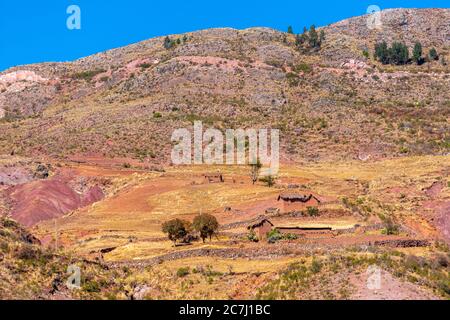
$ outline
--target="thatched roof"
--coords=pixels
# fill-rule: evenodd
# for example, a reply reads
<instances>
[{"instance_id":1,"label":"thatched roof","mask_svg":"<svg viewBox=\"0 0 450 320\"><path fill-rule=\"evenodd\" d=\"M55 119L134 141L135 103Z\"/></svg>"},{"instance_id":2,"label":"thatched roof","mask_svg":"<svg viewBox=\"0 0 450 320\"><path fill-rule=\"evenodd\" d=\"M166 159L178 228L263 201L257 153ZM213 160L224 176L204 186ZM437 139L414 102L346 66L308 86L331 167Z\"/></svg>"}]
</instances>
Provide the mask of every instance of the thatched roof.
<instances>
[{"instance_id":1,"label":"thatched roof","mask_svg":"<svg viewBox=\"0 0 450 320\"><path fill-rule=\"evenodd\" d=\"M261 226L266 222L270 224L272 226L274 226L274 224L267 219L265 218L258 220L257 222L253 224L248 226L247 228L249 229L253 229Z\"/></svg>"},{"instance_id":2,"label":"thatched roof","mask_svg":"<svg viewBox=\"0 0 450 320\"><path fill-rule=\"evenodd\" d=\"M313 199L317 200L320 204L320 200L318 198L311 194L307 195L298 193L299 192L285 191L279 195L278 200L291 201L297 201L305 203Z\"/></svg>"}]
</instances>

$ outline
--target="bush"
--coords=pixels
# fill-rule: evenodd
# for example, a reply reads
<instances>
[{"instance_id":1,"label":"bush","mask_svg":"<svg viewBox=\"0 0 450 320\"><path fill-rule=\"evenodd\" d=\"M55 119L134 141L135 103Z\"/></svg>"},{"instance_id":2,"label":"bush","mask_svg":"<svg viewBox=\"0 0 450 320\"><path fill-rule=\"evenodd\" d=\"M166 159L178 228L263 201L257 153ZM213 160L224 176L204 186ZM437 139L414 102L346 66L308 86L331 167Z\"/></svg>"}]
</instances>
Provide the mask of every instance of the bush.
<instances>
[{"instance_id":1,"label":"bush","mask_svg":"<svg viewBox=\"0 0 450 320\"><path fill-rule=\"evenodd\" d=\"M391 218L386 218L384 222L385 227L382 233L388 235L398 235L399 233L399 226L395 224Z\"/></svg>"},{"instance_id":2,"label":"bush","mask_svg":"<svg viewBox=\"0 0 450 320\"><path fill-rule=\"evenodd\" d=\"M171 39L169 38L171 37L166 36L164 40L163 47L164 45L164 48L168 50L172 48L176 45L176 41L175 41Z\"/></svg>"},{"instance_id":3,"label":"bush","mask_svg":"<svg viewBox=\"0 0 450 320\"><path fill-rule=\"evenodd\" d=\"M283 239L283 235L276 229L274 229L267 233L267 239L269 243L274 243L278 241Z\"/></svg>"},{"instance_id":4,"label":"bush","mask_svg":"<svg viewBox=\"0 0 450 320\"><path fill-rule=\"evenodd\" d=\"M138 66L143 70L147 69L151 67L151 64L147 63L143 63Z\"/></svg>"},{"instance_id":5,"label":"bush","mask_svg":"<svg viewBox=\"0 0 450 320\"><path fill-rule=\"evenodd\" d=\"M252 229L248 234L247 237L248 240L254 242L258 242L259 240L256 234Z\"/></svg>"},{"instance_id":6,"label":"bush","mask_svg":"<svg viewBox=\"0 0 450 320\"><path fill-rule=\"evenodd\" d=\"M22 245L16 252L15 256L19 259L24 260L32 260L37 259L39 255L39 251L32 246L30 245Z\"/></svg>"},{"instance_id":7,"label":"bush","mask_svg":"<svg viewBox=\"0 0 450 320\"><path fill-rule=\"evenodd\" d=\"M298 86L299 82L299 78L297 74L290 72L286 74L286 76L287 80L290 87L294 87Z\"/></svg>"},{"instance_id":8,"label":"bush","mask_svg":"<svg viewBox=\"0 0 450 320\"><path fill-rule=\"evenodd\" d=\"M266 186L271 187L275 185L275 178L271 175L267 175L269 176L266 176L260 179L260 181L266 184Z\"/></svg>"},{"instance_id":9,"label":"bush","mask_svg":"<svg viewBox=\"0 0 450 320\"><path fill-rule=\"evenodd\" d=\"M182 267L177 270L177 277L183 277L187 276L190 272L190 271L189 267Z\"/></svg>"},{"instance_id":10,"label":"bush","mask_svg":"<svg viewBox=\"0 0 450 320\"><path fill-rule=\"evenodd\" d=\"M91 281L87 281L83 284L82 289L83 291L91 293L97 293L101 291L100 288L100 286L96 281L92 280Z\"/></svg>"},{"instance_id":11,"label":"bush","mask_svg":"<svg viewBox=\"0 0 450 320\"><path fill-rule=\"evenodd\" d=\"M97 69L95 70L83 71L72 75L71 78L76 79L90 81L97 75L103 73L107 71L103 69Z\"/></svg>"},{"instance_id":12,"label":"bush","mask_svg":"<svg viewBox=\"0 0 450 320\"><path fill-rule=\"evenodd\" d=\"M429 52L429 56L430 60L438 60L439 58L439 56L436 49L435 48L431 48Z\"/></svg>"},{"instance_id":13,"label":"bush","mask_svg":"<svg viewBox=\"0 0 450 320\"><path fill-rule=\"evenodd\" d=\"M319 209L316 207L307 207L307 214L312 217L318 216L319 214Z\"/></svg>"},{"instance_id":14,"label":"bush","mask_svg":"<svg viewBox=\"0 0 450 320\"><path fill-rule=\"evenodd\" d=\"M154 112L153 114L153 118L161 118L162 116L162 114L158 112Z\"/></svg>"},{"instance_id":15,"label":"bush","mask_svg":"<svg viewBox=\"0 0 450 320\"><path fill-rule=\"evenodd\" d=\"M313 70L312 66L306 63L301 63L297 65L292 69L299 74L300 72L307 73L311 73Z\"/></svg>"},{"instance_id":16,"label":"bush","mask_svg":"<svg viewBox=\"0 0 450 320\"><path fill-rule=\"evenodd\" d=\"M314 259L312 262L311 266L311 270L313 273L317 273L321 271L322 267L322 265L319 261Z\"/></svg>"}]
</instances>

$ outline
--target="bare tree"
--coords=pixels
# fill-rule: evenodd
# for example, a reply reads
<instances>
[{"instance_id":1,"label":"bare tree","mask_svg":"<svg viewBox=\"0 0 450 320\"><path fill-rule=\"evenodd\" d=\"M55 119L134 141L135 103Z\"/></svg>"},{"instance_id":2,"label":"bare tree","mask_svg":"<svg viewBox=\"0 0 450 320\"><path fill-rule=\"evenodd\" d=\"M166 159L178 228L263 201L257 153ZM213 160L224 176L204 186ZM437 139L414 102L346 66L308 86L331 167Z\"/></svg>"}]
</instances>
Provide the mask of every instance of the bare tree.
<instances>
[{"instance_id":1,"label":"bare tree","mask_svg":"<svg viewBox=\"0 0 450 320\"><path fill-rule=\"evenodd\" d=\"M262 167L262 165L259 159L257 159L257 162L253 164L250 164L251 168L250 174L252 181L252 182L254 185L257 181L259 177L260 170Z\"/></svg>"}]
</instances>

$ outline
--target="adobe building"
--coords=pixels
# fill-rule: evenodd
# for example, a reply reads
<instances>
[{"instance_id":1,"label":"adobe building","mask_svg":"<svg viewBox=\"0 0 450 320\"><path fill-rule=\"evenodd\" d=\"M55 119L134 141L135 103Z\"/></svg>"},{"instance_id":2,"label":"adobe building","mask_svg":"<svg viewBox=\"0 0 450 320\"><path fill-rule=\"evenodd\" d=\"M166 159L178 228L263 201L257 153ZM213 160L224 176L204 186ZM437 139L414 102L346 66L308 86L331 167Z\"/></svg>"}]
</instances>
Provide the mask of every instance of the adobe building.
<instances>
[{"instance_id":1,"label":"adobe building","mask_svg":"<svg viewBox=\"0 0 450 320\"><path fill-rule=\"evenodd\" d=\"M267 239L267 234L271 231L274 226L268 219L262 219L256 223L247 227L247 229L254 232L257 236L259 240L263 240Z\"/></svg>"},{"instance_id":2,"label":"adobe building","mask_svg":"<svg viewBox=\"0 0 450 320\"><path fill-rule=\"evenodd\" d=\"M286 213L287 212L292 212L305 210L308 207L318 207L321 202L318 198L311 194L307 195L296 192L290 191L284 191L279 195L278 200L280 204L279 206L281 211Z\"/></svg>"},{"instance_id":3,"label":"adobe building","mask_svg":"<svg viewBox=\"0 0 450 320\"><path fill-rule=\"evenodd\" d=\"M206 183L220 183L224 182L224 179L222 174L220 173L207 173L203 175Z\"/></svg>"}]
</instances>

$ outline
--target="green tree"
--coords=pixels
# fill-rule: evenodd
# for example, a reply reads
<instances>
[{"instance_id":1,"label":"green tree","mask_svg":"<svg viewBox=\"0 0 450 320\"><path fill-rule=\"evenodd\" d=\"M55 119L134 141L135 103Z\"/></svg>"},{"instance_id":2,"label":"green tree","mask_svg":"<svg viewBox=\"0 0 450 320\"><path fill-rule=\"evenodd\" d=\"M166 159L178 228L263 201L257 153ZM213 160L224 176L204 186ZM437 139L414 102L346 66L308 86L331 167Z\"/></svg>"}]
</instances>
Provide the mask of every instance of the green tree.
<instances>
[{"instance_id":1,"label":"green tree","mask_svg":"<svg viewBox=\"0 0 450 320\"><path fill-rule=\"evenodd\" d=\"M172 40L171 40L169 36L166 36L164 40L164 44L163 44L165 49L167 49L167 50L172 48L175 44L176 43Z\"/></svg>"},{"instance_id":2,"label":"green tree","mask_svg":"<svg viewBox=\"0 0 450 320\"><path fill-rule=\"evenodd\" d=\"M384 42L378 43L375 46L375 58L383 64L388 64L389 62L389 50L386 41L382 41Z\"/></svg>"},{"instance_id":3,"label":"green tree","mask_svg":"<svg viewBox=\"0 0 450 320\"><path fill-rule=\"evenodd\" d=\"M413 61L417 64L419 65L422 64L423 60L422 55L422 46L420 42L416 42L414 46L413 53Z\"/></svg>"},{"instance_id":4,"label":"green tree","mask_svg":"<svg viewBox=\"0 0 450 320\"><path fill-rule=\"evenodd\" d=\"M200 233L200 236L204 242L208 236L211 242L212 235L216 233L219 227L219 224L216 218L212 215L205 213L204 214L200 214L194 218L193 224L193 228L198 232Z\"/></svg>"},{"instance_id":5,"label":"green tree","mask_svg":"<svg viewBox=\"0 0 450 320\"><path fill-rule=\"evenodd\" d=\"M438 60L439 58L439 56L436 49L435 48L431 48L429 52L429 56L430 60Z\"/></svg>"},{"instance_id":6,"label":"green tree","mask_svg":"<svg viewBox=\"0 0 450 320\"><path fill-rule=\"evenodd\" d=\"M294 34L293 27L292 26L288 26L287 33L290 34Z\"/></svg>"},{"instance_id":7,"label":"green tree","mask_svg":"<svg viewBox=\"0 0 450 320\"><path fill-rule=\"evenodd\" d=\"M188 221L179 219L173 219L163 223L162 227L162 231L168 235L169 240L173 241L176 245L176 241L184 238L189 233L191 224Z\"/></svg>"},{"instance_id":8,"label":"green tree","mask_svg":"<svg viewBox=\"0 0 450 320\"><path fill-rule=\"evenodd\" d=\"M315 25L312 25L309 30L308 34L308 38L309 44L311 48L316 48L320 46L319 43L319 35L318 35L316 30Z\"/></svg>"},{"instance_id":9,"label":"green tree","mask_svg":"<svg viewBox=\"0 0 450 320\"><path fill-rule=\"evenodd\" d=\"M389 61L391 64L398 65L403 65L408 63L409 59L409 51L406 45L402 43L398 42L394 42L389 50Z\"/></svg>"}]
</instances>

